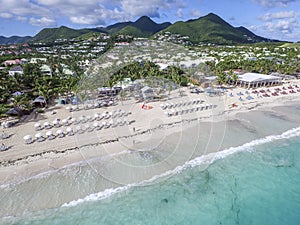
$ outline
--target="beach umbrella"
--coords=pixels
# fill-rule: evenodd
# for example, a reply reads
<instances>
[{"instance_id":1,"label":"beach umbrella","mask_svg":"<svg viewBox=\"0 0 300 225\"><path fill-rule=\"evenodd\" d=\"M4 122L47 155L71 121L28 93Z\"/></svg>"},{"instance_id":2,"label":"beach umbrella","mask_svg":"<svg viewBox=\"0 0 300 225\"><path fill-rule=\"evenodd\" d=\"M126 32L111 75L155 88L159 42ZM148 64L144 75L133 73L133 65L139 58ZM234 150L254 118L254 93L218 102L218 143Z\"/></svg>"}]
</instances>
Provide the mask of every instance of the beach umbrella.
<instances>
[{"instance_id":1,"label":"beach umbrella","mask_svg":"<svg viewBox=\"0 0 300 225\"><path fill-rule=\"evenodd\" d=\"M83 115L79 117L80 122L84 123L85 121L85 116Z\"/></svg>"},{"instance_id":2,"label":"beach umbrella","mask_svg":"<svg viewBox=\"0 0 300 225\"><path fill-rule=\"evenodd\" d=\"M40 133L36 133L35 136L37 138L41 138L42 136L42 134Z\"/></svg>"},{"instance_id":3,"label":"beach umbrella","mask_svg":"<svg viewBox=\"0 0 300 225\"><path fill-rule=\"evenodd\" d=\"M70 127L67 127L66 130L68 133L73 131L74 130Z\"/></svg>"},{"instance_id":4,"label":"beach umbrella","mask_svg":"<svg viewBox=\"0 0 300 225\"><path fill-rule=\"evenodd\" d=\"M46 137L47 136L49 137L53 135L52 131L47 131L46 133Z\"/></svg>"},{"instance_id":5,"label":"beach umbrella","mask_svg":"<svg viewBox=\"0 0 300 225\"><path fill-rule=\"evenodd\" d=\"M99 119L100 115L97 113L95 113L94 116L95 119Z\"/></svg>"},{"instance_id":6,"label":"beach umbrella","mask_svg":"<svg viewBox=\"0 0 300 225\"><path fill-rule=\"evenodd\" d=\"M99 123L97 122L96 122L92 125L96 128L99 127Z\"/></svg>"},{"instance_id":7,"label":"beach umbrella","mask_svg":"<svg viewBox=\"0 0 300 225\"><path fill-rule=\"evenodd\" d=\"M66 127L68 124L68 120L66 119L62 119L62 125L63 123Z\"/></svg>"},{"instance_id":8,"label":"beach umbrella","mask_svg":"<svg viewBox=\"0 0 300 225\"><path fill-rule=\"evenodd\" d=\"M32 139L31 135L27 135L22 138L24 139L26 144L28 144L32 143Z\"/></svg>"},{"instance_id":9,"label":"beach umbrella","mask_svg":"<svg viewBox=\"0 0 300 225\"><path fill-rule=\"evenodd\" d=\"M74 135L73 130L71 127L67 127L66 130L67 134L70 135Z\"/></svg>"},{"instance_id":10,"label":"beach umbrella","mask_svg":"<svg viewBox=\"0 0 300 225\"><path fill-rule=\"evenodd\" d=\"M63 137L63 131L60 129L56 131L56 132L58 136L59 137Z\"/></svg>"},{"instance_id":11,"label":"beach umbrella","mask_svg":"<svg viewBox=\"0 0 300 225\"><path fill-rule=\"evenodd\" d=\"M43 124L46 129L50 129L51 128L51 124L47 121L48 122L44 122L44 124Z\"/></svg>"},{"instance_id":12,"label":"beach umbrella","mask_svg":"<svg viewBox=\"0 0 300 225\"><path fill-rule=\"evenodd\" d=\"M77 122L76 118L72 118L71 121L71 123L75 124Z\"/></svg>"},{"instance_id":13,"label":"beach umbrella","mask_svg":"<svg viewBox=\"0 0 300 225\"><path fill-rule=\"evenodd\" d=\"M57 119L53 120L52 124L53 123L54 124L54 126L58 126L59 125L59 121L60 120Z\"/></svg>"},{"instance_id":14,"label":"beach umbrella","mask_svg":"<svg viewBox=\"0 0 300 225\"><path fill-rule=\"evenodd\" d=\"M85 126L86 129L89 129L90 127L89 123L88 125L87 123Z\"/></svg>"}]
</instances>

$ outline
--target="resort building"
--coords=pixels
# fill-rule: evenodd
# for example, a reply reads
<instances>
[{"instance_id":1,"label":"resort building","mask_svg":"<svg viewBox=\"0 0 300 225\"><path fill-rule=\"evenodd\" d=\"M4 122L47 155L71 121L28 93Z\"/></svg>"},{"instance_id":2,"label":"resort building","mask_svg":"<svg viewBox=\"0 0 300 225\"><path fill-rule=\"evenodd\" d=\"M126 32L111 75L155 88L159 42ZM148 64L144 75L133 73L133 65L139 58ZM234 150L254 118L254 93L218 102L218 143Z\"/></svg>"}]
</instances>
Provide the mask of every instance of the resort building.
<instances>
[{"instance_id":1,"label":"resort building","mask_svg":"<svg viewBox=\"0 0 300 225\"><path fill-rule=\"evenodd\" d=\"M237 76L239 77L238 83L239 81L240 86L246 88L255 88L265 86L269 86L278 85L282 83L282 79L284 78L278 76L268 75L256 73L246 73L242 75Z\"/></svg>"}]
</instances>

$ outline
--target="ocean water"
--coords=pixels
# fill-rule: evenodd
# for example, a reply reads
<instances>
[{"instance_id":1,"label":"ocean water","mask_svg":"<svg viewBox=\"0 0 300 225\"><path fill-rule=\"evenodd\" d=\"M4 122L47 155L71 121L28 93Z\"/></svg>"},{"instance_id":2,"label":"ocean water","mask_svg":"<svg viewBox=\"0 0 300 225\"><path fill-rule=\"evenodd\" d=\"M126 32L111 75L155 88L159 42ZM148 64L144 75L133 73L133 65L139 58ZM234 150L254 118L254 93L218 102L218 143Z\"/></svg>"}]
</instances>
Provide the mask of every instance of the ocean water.
<instances>
[{"instance_id":1,"label":"ocean water","mask_svg":"<svg viewBox=\"0 0 300 225\"><path fill-rule=\"evenodd\" d=\"M0 194L2 203L0 224L101 224L274 224L300 224L300 115L298 105L286 107L279 107L271 111L259 111L241 115L239 120L230 121L226 126L226 132L221 131L223 139L221 145L216 141L219 135L210 137L210 142L203 147L202 138L196 140L199 144L190 152L189 138L181 134L180 144L176 143L178 150L168 155L168 151L136 152L113 157L119 163L112 163L111 159L95 161L93 166L79 165L73 166L28 180L15 185L2 187ZM161 148L175 148L169 143L179 138L175 134L175 138L170 137ZM140 173L127 170L124 166L124 162L135 167ZM116 182L109 177L117 177L116 173L124 183ZM140 164L149 165L144 171ZM182 152L189 153L189 157L184 157ZM123 178L127 173L134 175ZM206 151L215 147L215 151ZM221 127L215 125L218 131ZM171 164L176 159L183 158ZM151 166L157 169L152 171ZM101 167L101 177L99 172Z\"/></svg>"}]
</instances>

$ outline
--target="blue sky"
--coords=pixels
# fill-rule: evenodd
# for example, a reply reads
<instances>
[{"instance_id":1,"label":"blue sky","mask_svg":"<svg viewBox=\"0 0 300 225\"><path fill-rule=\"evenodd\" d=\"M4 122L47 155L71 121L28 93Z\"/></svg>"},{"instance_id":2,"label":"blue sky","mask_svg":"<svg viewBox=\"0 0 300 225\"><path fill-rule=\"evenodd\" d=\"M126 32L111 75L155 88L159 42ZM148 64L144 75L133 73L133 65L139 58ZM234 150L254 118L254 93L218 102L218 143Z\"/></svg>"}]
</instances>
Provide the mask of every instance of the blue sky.
<instances>
[{"instance_id":1,"label":"blue sky","mask_svg":"<svg viewBox=\"0 0 300 225\"><path fill-rule=\"evenodd\" d=\"M300 0L193 0L0 0L0 36L7 36L18 35L23 36L28 35L33 36L45 27L57 27L64 25L73 28L81 28L101 26L106 26L116 22L129 21L134 21L144 15L151 17L154 21L159 23L168 21L172 23L179 20L186 21L186 20L198 18L211 12L218 15L234 26L244 26L256 34L265 37L275 39L291 41L300 41Z\"/></svg>"}]
</instances>

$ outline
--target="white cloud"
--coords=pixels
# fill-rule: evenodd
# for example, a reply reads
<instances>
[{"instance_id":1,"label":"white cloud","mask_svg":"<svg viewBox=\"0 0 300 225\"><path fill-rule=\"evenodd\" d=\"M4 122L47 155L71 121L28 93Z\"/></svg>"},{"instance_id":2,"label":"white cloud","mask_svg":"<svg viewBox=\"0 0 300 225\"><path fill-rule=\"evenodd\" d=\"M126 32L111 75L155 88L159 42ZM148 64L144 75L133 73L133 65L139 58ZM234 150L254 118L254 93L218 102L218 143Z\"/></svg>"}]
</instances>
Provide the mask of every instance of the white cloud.
<instances>
[{"instance_id":1,"label":"white cloud","mask_svg":"<svg viewBox=\"0 0 300 225\"><path fill-rule=\"evenodd\" d=\"M28 0L0 0L0 5L5 6L0 8L0 13L8 13L13 15L14 16L26 16L31 15L40 16L47 15L47 13L51 13L47 8L39 6L39 5L33 3Z\"/></svg>"},{"instance_id":2,"label":"white cloud","mask_svg":"<svg viewBox=\"0 0 300 225\"><path fill-rule=\"evenodd\" d=\"M293 2L300 1L298 0L254 0L263 6L266 7L285 7L289 4Z\"/></svg>"},{"instance_id":3,"label":"white cloud","mask_svg":"<svg viewBox=\"0 0 300 225\"><path fill-rule=\"evenodd\" d=\"M48 18L44 17L38 18L31 17L29 21L31 25L36 26L50 26L55 25L55 20Z\"/></svg>"},{"instance_id":4,"label":"white cloud","mask_svg":"<svg viewBox=\"0 0 300 225\"><path fill-rule=\"evenodd\" d=\"M14 16L10 13L8 13L2 12L4 13L0 13L0 17L3 18L8 19L13 17Z\"/></svg>"},{"instance_id":5,"label":"white cloud","mask_svg":"<svg viewBox=\"0 0 300 225\"><path fill-rule=\"evenodd\" d=\"M200 11L195 9L193 9L191 13L192 17L197 18L198 18L202 15Z\"/></svg>"},{"instance_id":6,"label":"white cloud","mask_svg":"<svg viewBox=\"0 0 300 225\"><path fill-rule=\"evenodd\" d=\"M281 20L274 22L268 22L264 24L264 28L269 32L274 33L280 33L284 34L289 33L293 33L298 27L299 29L299 24L296 19L292 19L288 20Z\"/></svg>"},{"instance_id":7,"label":"white cloud","mask_svg":"<svg viewBox=\"0 0 300 225\"><path fill-rule=\"evenodd\" d=\"M108 21L127 21L144 15L158 18L165 14L166 11L175 15L177 12L179 16L184 16L181 10L177 11L178 9L182 9L186 7L186 0L149 0L145 1L141 0L63 0L65 1L57 0L0 0L0 5L5 5L5 7L0 8L0 17L13 18L21 17L25 21L25 17L33 24L53 24L55 18L67 17L72 23L90 25L104 24Z\"/></svg>"},{"instance_id":8,"label":"white cloud","mask_svg":"<svg viewBox=\"0 0 300 225\"><path fill-rule=\"evenodd\" d=\"M264 21L270 21L275 19L279 19L294 18L296 17L296 13L293 11L287 11L283 12L278 12L272 13L268 13L258 18Z\"/></svg>"},{"instance_id":9,"label":"white cloud","mask_svg":"<svg viewBox=\"0 0 300 225\"><path fill-rule=\"evenodd\" d=\"M183 13L181 8L180 7L177 11L177 15L179 18L183 18Z\"/></svg>"}]
</instances>

